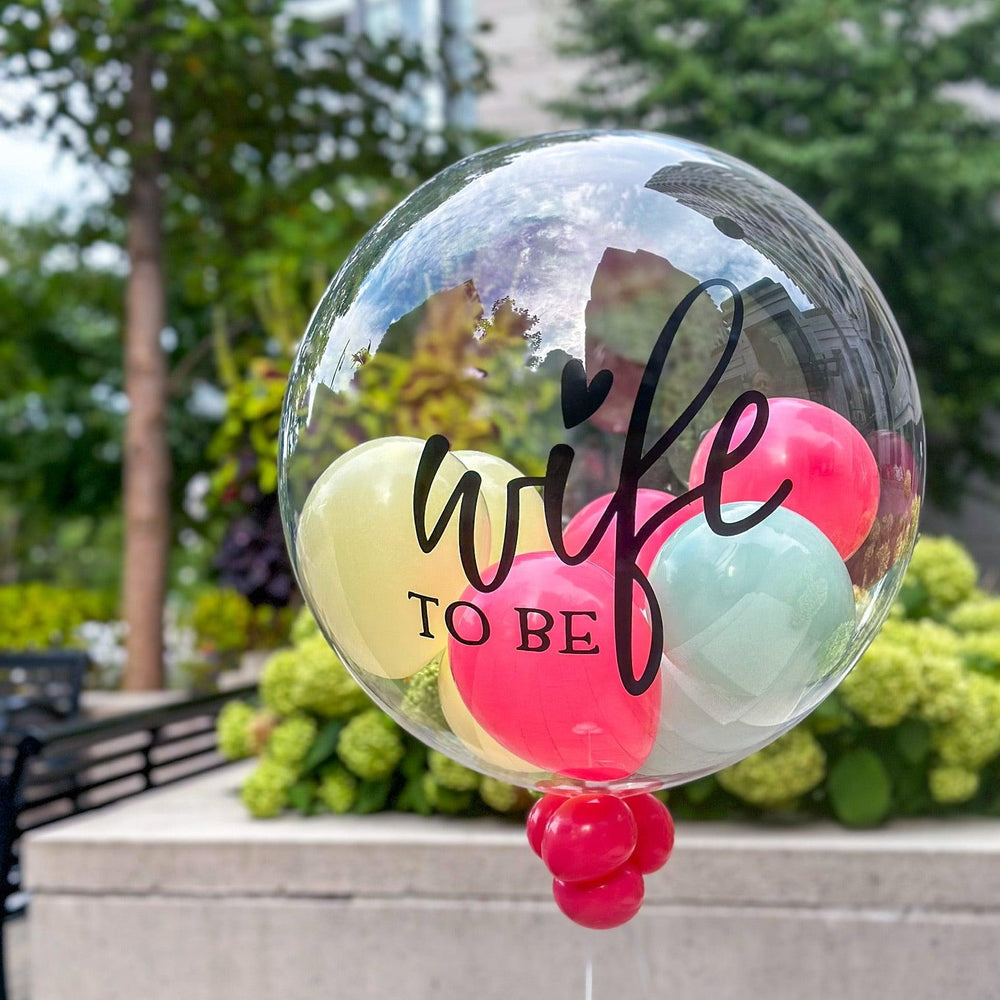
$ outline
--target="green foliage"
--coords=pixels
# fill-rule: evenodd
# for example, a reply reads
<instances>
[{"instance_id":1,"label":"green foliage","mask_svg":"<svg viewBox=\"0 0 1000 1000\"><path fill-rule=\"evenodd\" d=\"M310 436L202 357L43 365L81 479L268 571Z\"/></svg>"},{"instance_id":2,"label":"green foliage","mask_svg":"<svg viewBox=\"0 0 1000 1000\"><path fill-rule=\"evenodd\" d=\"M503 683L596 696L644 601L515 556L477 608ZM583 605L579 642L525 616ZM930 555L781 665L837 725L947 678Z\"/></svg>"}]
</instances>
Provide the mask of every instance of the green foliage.
<instances>
[{"instance_id":1,"label":"green foliage","mask_svg":"<svg viewBox=\"0 0 1000 1000\"><path fill-rule=\"evenodd\" d=\"M479 789L481 778L478 773L456 762L438 751L431 750L428 755L429 774L440 787L453 791L460 792L471 792Z\"/></svg>"},{"instance_id":2,"label":"green foliage","mask_svg":"<svg viewBox=\"0 0 1000 1000\"><path fill-rule=\"evenodd\" d=\"M448 787L437 781L431 773L425 773L422 778L424 794L432 809L445 814L460 814L468 812L473 802L473 793L469 791L459 791Z\"/></svg>"},{"instance_id":3,"label":"green foliage","mask_svg":"<svg viewBox=\"0 0 1000 1000\"><path fill-rule=\"evenodd\" d=\"M250 299L268 293L272 282L305 277L316 291L316 265L329 276L330 247L353 243L361 234L349 177L360 178L364 188L410 183L446 162L455 149L452 135L407 110L422 103L426 88L438 82L419 45L394 37L378 43L367 37L346 37L343 20L304 19L284 0L210 0L195 7L183 0L133 0L102 6L98 17L91 0L20 0L6 5L0 39L4 79L32 82L25 99L6 122L39 126L82 161L108 171L110 184L146 153L134 140L128 96L133 65L140 56L152 61L156 115L169 137L157 145L164 177L165 230L179 265L177 292L202 304L240 305L244 315L257 311ZM291 321L310 299L297 294L293 300L274 299L269 312ZM86 95L87 115L77 114L80 94ZM300 248L297 260L288 251L290 244ZM287 331L297 338L301 326Z\"/></svg>"},{"instance_id":4,"label":"green foliage","mask_svg":"<svg viewBox=\"0 0 1000 1000\"><path fill-rule=\"evenodd\" d=\"M251 729L256 713L252 706L244 702L234 701L228 703L219 714L216 723L216 729L219 752L228 760L237 760L253 756L254 752L253 735Z\"/></svg>"},{"instance_id":5,"label":"green foliage","mask_svg":"<svg viewBox=\"0 0 1000 1000\"><path fill-rule=\"evenodd\" d=\"M320 801L328 810L336 814L343 814L351 811L357 801L358 781L343 765L335 764L323 770L317 794Z\"/></svg>"},{"instance_id":6,"label":"green foliage","mask_svg":"<svg viewBox=\"0 0 1000 1000\"><path fill-rule=\"evenodd\" d=\"M851 826L872 826L894 815L912 816L954 811L994 814L1000 806L1000 631L996 616L997 599L975 589L977 572L970 555L951 539L920 538L893 615L836 692L797 728L771 746L718 775L679 790L672 806L680 816L714 818L776 809L832 818ZM803 742L799 744L799 767L779 768L791 752L781 753L783 741L807 736L825 755L829 772L825 784L807 787L806 777L819 773Z\"/></svg>"},{"instance_id":7,"label":"green foliage","mask_svg":"<svg viewBox=\"0 0 1000 1000\"><path fill-rule=\"evenodd\" d=\"M308 607L302 607L295 616L290 627L289 636L293 644L298 645L307 639L320 635L319 627Z\"/></svg>"},{"instance_id":8,"label":"green foliage","mask_svg":"<svg viewBox=\"0 0 1000 1000\"><path fill-rule=\"evenodd\" d=\"M976 593L963 603L953 609L948 618L948 624L959 633L966 634L973 633L1000 634L1000 598L980 593Z\"/></svg>"},{"instance_id":9,"label":"green foliage","mask_svg":"<svg viewBox=\"0 0 1000 1000\"><path fill-rule=\"evenodd\" d=\"M945 805L960 804L972 799L979 789L980 780L978 772L953 765L944 765L930 770L928 777L929 791L934 801Z\"/></svg>"},{"instance_id":10,"label":"green foliage","mask_svg":"<svg viewBox=\"0 0 1000 1000\"><path fill-rule=\"evenodd\" d=\"M259 754L262 762L243 786L243 801L253 816L270 817L289 807L306 816L322 811L363 814L390 808L428 815L432 813L521 813L532 804L528 792L481 775L424 746L373 705L327 646L307 611L302 612L293 626L297 644L273 654L265 666L260 687L263 710L236 701L226 706L217 719L217 736L221 752L230 760Z\"/></svg>"},{"instance_id":11,"label":"green foliage","mask_svg":"<svg viewBox=\"0 0 1000 1000\"><path fill-rule=\"evenodd\" d=\"M272 655L265 665L261 679L261 696L264 703L280 715L288 715L300 711L311 712L327 719L350 715L368 703L367 697L337 658L320 634L316 634L291 648L280 650Z\"/></svg>"},{"instance_id":12,"label":"green foliage","mask_svg":"<svg viewBox=\"0 0 1000 1000\"><path fill-rule=\"evenodd\" d=\"M880 634L872 643L853 672L842 682L839 693L841 702L867 724L876 727L888 727L900 723L915 706L919 697L919 665L910 649L892 643Z\"/></svg>"},{"instance_id":13,"label":"green foliage","mask_svg":"<svg viewBox=\"0 0 1000 1000\"><path fill-rule=\"evenodd\" d=\"M436 731L446 731L450 728L441 706L438 683L441 663L439 659L433 661L409 679L403 701L403 708L408 717Z\"/></svg>"},{"instance_id":14,"label":"green foliage","mask_svg":"<svg viewBox=\"0 0 1000 1000\"><path fill-rule=\"evenodd\" d=\"M962 701L958 712L948 724L935 730L934 737L934 746L941 760L946 763L978 771L1000 755L1000 681L977 673L972 673L968 678L965 697Z\"/></svg>"},{"instance_id":15,"label":"green foliage","mask_svg":"<svg viewBox=\"0 0 1000 1000\"><path fill-rule=\"evenodd\" d=\"M363 439L401 434L425 438L435 433L447 433L453 449L478 449L500 454L528 475L543 474L543 443L562 427L556 380L526 383L524 367L535 318L520 312L507 300L485 307L463 286L438 293L412 314L400 320L385 336L391 340L396 332L415 324L411 349L395 351L385 346L359 363L354 378L355 392L321 396L324 420L330 422L331 438L305 442L303 462L316 457L327 464L331 455L348 450Z\"/></svg>"},{"instance_id":16,"label":"green foliage","mask_svg":"<svg viewBox=\"0 0 1000 1000\"><path fill-rule=\"evenodd\" d=\"M254 463L252 477L263 494L274 493L277 488L278 434L282 402L288 379L289 367L288 361L257 357L249 363L245 375L228 388L226 403L226 416L213 438L208 456L220 464L213 476L213 490L223 500L235 499L235 490L244 474L241 464L244 453L252 454Z\"/></svg>"},{"instance_id":17,"label":"green foliage","mask_svg":"<svg viewBox=\"0 0 1000 1000\"><path fill-rule=\"evenodd\" d=\"M720 772L717 776L718 783L726 791L752 805L770 808L787 808L800 796L814 789L825 777L825 755L819 743L811 733L803 729L794 729L757 753Z\"/></svg>"},{"instance_id":18,"label":"green foliage","mask_svg":"<svg viewBox=\"0 0 1000 1000\"><path fill-rule=\"evenodd\" d=\"M1000 81L1000 1L940 3L935 0L792 0L781 4L754 0L572 0L570 53L589 58L589 69L574 97L559 106L574 119L593 125L649 128L704 142L742 158L778 179L814 206L854 247L878 282L901 325L918 370L930 444L930 488L940 502L956 497L953 487L973 469L1000 475L996 440L982 413L1000 406L1000 327L994 294L1000 282L1000 225L994 207L1000 187L1000 120L976 113L958 96L972 87Z\"/></svg>"},{"instance_id":19,"label":"green foliage","mask_svg":"<svg viewBox=\"0 0 1000 1000\"><path fill-rule=\"evenodd\" d=\"M977 567L968 552L953 538L922 538L922 544L914 551L900 597L908 617L923 617L940 618L971 597L974 592L978 575Z\"/></svg>"},{"instance_id":20,"label":"green foliage","mask_svg":"<svg viewBox=\"0 0 1000 1000\"><path fill-rule=\"evenodd\" d=\"M107 593L50 586L39 582L19 585L0 586L0 650L38 650L82 645L75 631L86 621L106 622L115 618L116 600Z\"/></svg>"},{"instance_id":21,"label":"green foliage","mask_svg":"<svg viewBox=\"0 0 1000 1000\"><path fill-rule=\"evenodd\" d=\"M274 760L265 758L258 765L241 787L241 798L248 811L256 818L272 818L280 814L289 803L289 793L296 781L296 770Z\"/></svg>"},{"instance_id":22,"label":"green foliage","mask_svg":"<svg viewBox=\"0 0 1000 1000\"><path fill-rule=\"evenodd\" d=\"M0 112L0 128L32 126L107 181L107 197L78 214L24 227L0 226L0 556L19 578L74 573L60 579L115 584L121 476L123 266L98 266L94 253L125 245L129 187L137 171L153 175L162 196L161 237L169 324L162 339L169 372L166 422L175 473L172 499L175 532L187 548L215 549L227 521L255 502L240 494L233 462L273 486L274 419L291 351L326 283L365 230L417 182L455 158L469 139L420 111L431 91L456 85L449 59L442 64L421 41L349 37L343 15L299 17L301 5L280 0L245 3L240 0L133 0L95 4L90 0L18 0L4 5L0 33L0 79L9 98ZM197 472L222 467L238 509L210 507L208 524L184 515L183 492ZM155 144L142 137L134 119L138 81L151 79ZM212 402L218 387L229 393L229 414L212 457L207 456L217 419ZM70 558L59 532L67 518L89 537ZM485 74L477 55L463 71L462 87L477 88ZM284 366L275 382L264 374L276 363ZM86 557L101 541L100 561Z\"/></svg>"},{"instance_id":23,"label":"green foliage","mask_svg":"<svg viewBox=\"0 0 1000 1000\"><path fill-rule=\"evenodd\" d=\"M296 648L280 650L271 655L264 666L260 682L260 696L263 704L279 715L290 714L296 711L298 706L295 695L298 666L302 659L301 655Z\"/></svg>"},{"instance_id":24,"label":"green foliage","mask_svg":"<svg viewBox=\"0 0 1000 1000\"><path fill-rule=\"evenodd\" d=\"M199 647L206 652L221 653L246 650L253 620L253 608L244 596L235 591L227 589L204 590L197 598L190 612L190 623L195 631Z\"/></svg>"},{"instance_id":25,"label":"green foliage","mask_svg":"<svg viewBox=\"0 0 1000 1000\"><path fill-rule=\"evenodd\" d=\"M270 758L291 768L298 768L302 765L309 753L317 734L318 728L316 721L312 717L305 715L296 715L285 719L274 728L267 743L267 753Z\"/></svg>"},{"instance_id":26,"label":"green foliage","mask_svg":"<svg viewBox=\"0 0 1000 1000\"><path fill-rule=\"evenodd\" d=\"M341 733L337 746L338 755L351 772L366 781L382 781L390 776L405 754L405 747L398 727L395 722L376 708L371 708L352 718Z\"/></svg>"},{"instance_id":27,"label":"green foliage","mask_svg":"<svg viewBox=\"0 0 1000 1000\"><path fill-rule=\"evenodd\" d=\"M489 777L484 777L480 783L479 794L483 802L491 809L499 813L520 813L529 809L534 800L526 790Z\"/></svg>"},{"instance_id":28,"label":"green foliage","mask_svg":"<svg viewBox=\"0 0 1000 1000\"><path fill-rule=\"evenodd\" d=\"M119 320L122 276L96 266L73 241L68 222L58 217L46 222L16 226L0 223L0 508L8 513L0 527L0 551L7 566L17 566L20 578L44 578L61 582L114 587L117 561L101 558L117 541L115 507L121 479L120 442L122 425Z\"/></svg>"},{"instance_id":29,"label":"green foliage","mask_svg":"<svg viewBox=\"0 0 1000 1000\"><path fill-rule=\"evenodd\" d=\"M367 702L367 697L340 662L322 636L318 635L299 643L298 649L302 658L297 670L293 700L296 705L304 710L313 712L323 717L336 717L350 714Z\"/></svg>"},{"instance_id":30,"label":"green foliage","mask_svg":"<svg viewBox=\"0 0 1000 1000\"><path fill-rule=\"evenodd\" d=\"M849 751L839 758L831 768L826 787L830 807L835 817L844 825L856 827L875 826L884 820L890 811L892 800L892 787L890 778L882 761L876 753L867 748L857 748Z\"/></svg>"},{"instance_id":31,"label":"green foliage","mask_svg":"<svg viewBox=\"0 0 1000 1000\"><path fill-rule=\"evenodd\" d=\"M893 816L935 815L957 811L994 814L1000 813L1000 632L992 627L995 599L976 589L976 573L967 554L954 543L922 537L904 590L924 595L912 604L898 603L887 624L841 687L799 726L736 765L672 791L669 805L679 819L717 819L782 814L833 818L848 826L873 826ZM343 700L307 697L313 685L298 676L320 661L340 665L304 615L295 623L298 645L272 655L261 682L262 698L273 715L229 708L219 719L220 740L242 751L249 745L268 759L293 763L291 784L281 785L282 772L265 772L271 779L256 779L252 799L266 811L281 799L306 815L319 810L363 812L386 808L429 814L522 813L532 802L527 791L481 776L412 738L360 694L345 713ZM405 684L411 710L423 704L431 718L441 707L427 692L436 687L436 672L427 668Z\"/></svg>"}]
</instances>

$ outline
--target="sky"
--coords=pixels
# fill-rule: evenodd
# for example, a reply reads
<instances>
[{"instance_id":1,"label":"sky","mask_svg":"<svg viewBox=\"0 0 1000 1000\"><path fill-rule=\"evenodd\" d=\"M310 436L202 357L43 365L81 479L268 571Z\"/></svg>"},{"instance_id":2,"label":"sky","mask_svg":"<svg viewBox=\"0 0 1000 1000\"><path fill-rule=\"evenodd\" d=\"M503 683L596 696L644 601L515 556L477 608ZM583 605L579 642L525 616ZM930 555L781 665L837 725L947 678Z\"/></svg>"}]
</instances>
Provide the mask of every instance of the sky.
<instances>
[{"instance_id":1,"label":"sky","mask_svg":"<svg viewBox=\"0 0 1000 1000\"><path fill-rule=\"evenodd\" d=\"M33 130L26 128L8 132L0 130L0 216L21 223L33 215L47 215L55 206L93 200L101 195L102 188L92 173L79 166L69 154L60 154L54 142L41 139ZM8 91L0 102L0 109L14 110L14 92Z\"/></svg>"}]
</instances>

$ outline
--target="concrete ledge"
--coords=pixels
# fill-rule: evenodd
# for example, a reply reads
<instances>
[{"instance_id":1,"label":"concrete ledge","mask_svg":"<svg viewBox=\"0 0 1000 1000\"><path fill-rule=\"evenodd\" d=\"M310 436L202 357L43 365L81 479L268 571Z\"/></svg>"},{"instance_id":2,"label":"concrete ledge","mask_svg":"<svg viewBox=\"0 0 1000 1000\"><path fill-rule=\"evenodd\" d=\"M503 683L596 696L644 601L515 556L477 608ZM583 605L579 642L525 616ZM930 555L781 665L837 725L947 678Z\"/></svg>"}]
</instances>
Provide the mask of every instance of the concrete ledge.
<instances>
[{"instance_id":1,"label":"concrete ledge","mask_svg":"<svg viewBox=\"0 0 1000 1000\"><path fill-rule=\"evenodd\" d=\"M88 1000L102 998L249 1000L282 996L291 1000L464 997L474 990L477 1000L510 1000L532 994L580 1000L587 957L593 958L595 998L628 989L633 997L895 998L996 997L1000 930L1000 824L986 822L907 824L881 831L850 833L832 827L766 828L716 824L682 826L674 859L665 871L647 880L647 904L639 919L617 931L594 935L574 927L554 910L545 871L526 845L519 825L393 815L252 821L244 815L235 793L244 769L238 766L30 836L25 853L32 903L33 1000Z\"/></svg>"}]
</instances>

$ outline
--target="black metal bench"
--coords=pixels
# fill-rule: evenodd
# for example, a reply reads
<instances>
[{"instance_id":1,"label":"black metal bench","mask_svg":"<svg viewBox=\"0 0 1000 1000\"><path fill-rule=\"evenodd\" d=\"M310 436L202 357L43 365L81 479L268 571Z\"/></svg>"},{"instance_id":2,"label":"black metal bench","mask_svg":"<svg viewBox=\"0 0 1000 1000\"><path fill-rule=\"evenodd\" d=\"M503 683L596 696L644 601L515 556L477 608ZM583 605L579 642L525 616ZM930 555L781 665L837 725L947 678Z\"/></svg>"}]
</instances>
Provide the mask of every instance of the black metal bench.
<instances>
[{"instance_id":1,"label":"black metal bench","mask_svg":"<svg viewBox=\"0 0 1000 1000\"><path fill-rule=\"evenodd\" d=\"M79 714L80 697L89 663L86 653L77 650L36 652L0 652L0 725L4 728L25 728L30 725L47 726L74 718Z\"/></svg>"},{"instance_id":2,"label":"black metal bench","mask_svg":"<svg viewBox=\"0 0 1000 1000\"><path fill-rule=\"evenodd\" d=\"M3 920L23 910L25 900L21 893L18 842L21 835L30 830L138 795L148 790L215 769L227 763L216 750L215 717L230 699L254 697L257 688L249 686L94 722L72 722L49 727L30 727L25 731L7 729L0 737L0 747L6 757L0 787L0 1000L7 1000L3 956Z\"/></svg>"}]
</instances>

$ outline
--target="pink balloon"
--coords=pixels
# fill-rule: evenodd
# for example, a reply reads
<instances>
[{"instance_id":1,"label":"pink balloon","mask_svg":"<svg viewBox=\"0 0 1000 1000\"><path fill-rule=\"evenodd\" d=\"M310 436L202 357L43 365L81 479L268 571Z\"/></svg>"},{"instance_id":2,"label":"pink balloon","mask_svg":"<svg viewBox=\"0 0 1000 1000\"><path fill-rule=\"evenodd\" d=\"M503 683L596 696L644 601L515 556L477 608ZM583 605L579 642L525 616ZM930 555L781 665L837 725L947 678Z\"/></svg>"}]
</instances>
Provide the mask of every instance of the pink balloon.
<instances>
[{"instance_id":1,"label":"pink balloon","mask_svg":"<svg viewBox=\"0 0 1000 1000\"><path fill-rule=\"evenodd\" d=\"M564 530L564 543L570 553L578 553L593 532L614 494L607 494L592 501L575 514ZM637 563L642 572L648 572L660 548L675 529L702 510L701 502L694 502L681 509L656 529L640 551ZM651 489L638 489L636 500L636 524L638 528L675 498L671 493ZM615 521L613 520L589 560L611 573L615 573Z\"/></svg>"},{"instance_id":2,"label":"pink balloon","mask_svg":"<svg viewBox=\"0 0 1000 1000\"><path fill-rule=\"evenodd\" d=\"M673 820L667 806L660 800L649 794L641 794L628 797L624 800L636 819L638 833L636 847L629 861L638 868L643 875L657 871L665 865L672 852L675 836Z\"/></svg>"},{"instance_id":3,"label":"pink balloon","mask_svg":"<svg viewBox=\"0 0 1000 1000\"><path fill-rule=\"evenodd\" d=\"M543 835L541 856L552 875L563 881L590 881L608 876L629 859L636 847L638 835L637 819L622 799L610 794L583 794L567 798L551 815Z\"/></svg>"},{"instance_id":4,"label":"pink balloon","mask_svg":"<svg viewBox=\"0 0 1000 1000\"><path fill-rule=\"evenodd\" d=\"M644 897L644 877L634 865L627 864L599 880L591 882L569 882L553 879L553 892L556 903L562 912L577 924L593 929L608 929L626 923L638 913Z\"/></svg>"},{"instance_id":5,"label":"pink balloon","mask_svg":"<svg viewBox=\"0 0 1000 1000\"><path fill-rule=\"evenodd\" d=\"M526 835L532 849L537 856L542 857L542 841L549 821L552 815L566 800L564 796L548 793L534 803L528 814L526 824Z\"/></svg>"},{"instance_id":6,"label":"pink balloon","mask_svg":"<svg viewBox=\"0 0 1000 1000\"><path fill-rule=\"evenodd\" d=\"M537 552L517 556L506 580L495 592L482 594L469 587L452 613L449 660L458 691L476 721L509 751L543 769L586 780L603 781L627 777L644 762L655 742L660 710L660 677L640 696L629 695L622 683L615 654L612 576L590 562L567 566L552 552ZM650 629L639 608L634 606L631 641L633 663L637 674L645 664L651 642Z\"/></svg>"},{"instance_id":7,"label":"pink balloon","mask_svg":"<svg viewBox=\"0 0 1000 1000\"><path fill-rule=\"evenodd\" d=\"M867 588L881 578L903 555L913 535L913 521L919 511L914 502L919 494L919 476L912 451L906 439L894 432L880 431L869 436L868 440L876 460L880 481L880 495L874 526L862 545L852 556L847 564L853 582L859 586Z\"/></svg>"},{"instance_id":8,"label":"pink balloon","mask_svg":"<svg viewBox=\"0 0 1000 1000\"><path fill-rule=\"evenodd\" d=\"M845 560L860 547L871 527L879 504L879 473L876 460L863 436L848 420L821 404L797 398L769 398L769 417L762 438L744 460L723 474L722 502L769 500L785 478L791 480L793 489L782 505L801 515L823 531ZM691 486L703 483L709 452L718 429L717 424L700 444L692 463L690 478ZM744 440L754 422L755 410L751 407L742 414L732 438L732 448Z\"/></svg>"}]
</instances>

